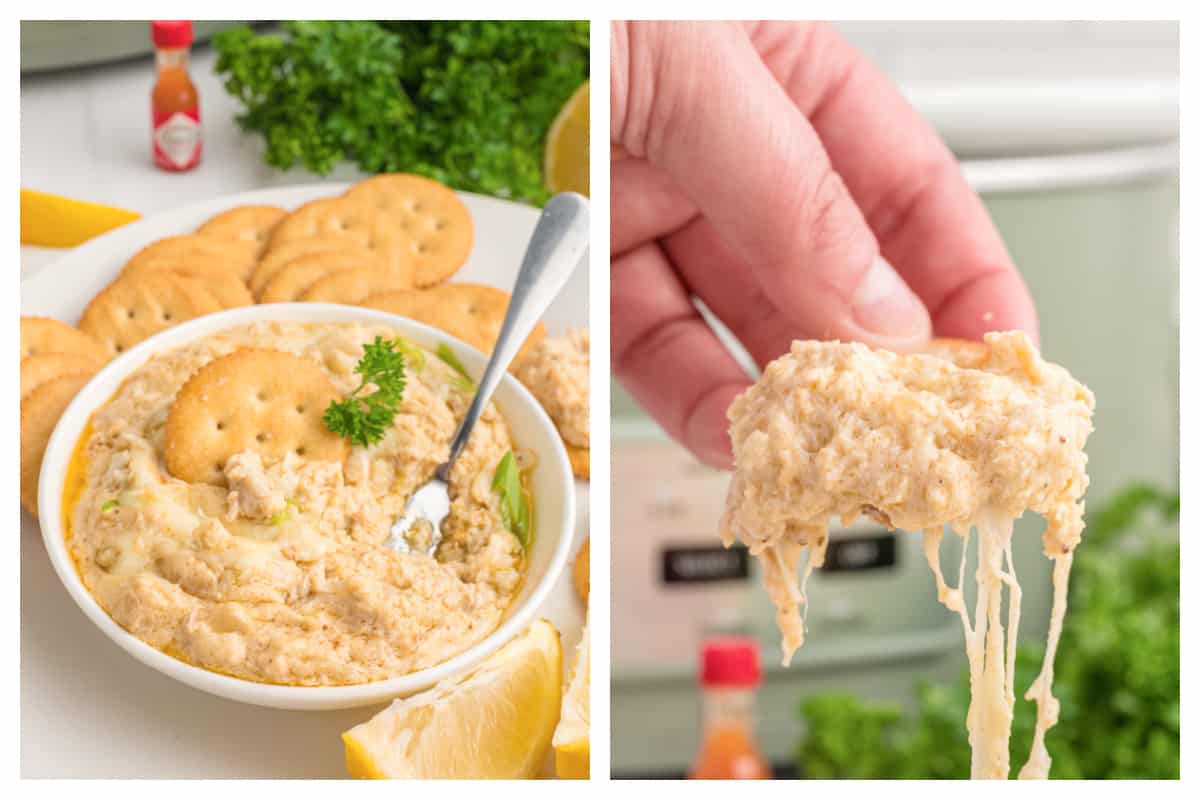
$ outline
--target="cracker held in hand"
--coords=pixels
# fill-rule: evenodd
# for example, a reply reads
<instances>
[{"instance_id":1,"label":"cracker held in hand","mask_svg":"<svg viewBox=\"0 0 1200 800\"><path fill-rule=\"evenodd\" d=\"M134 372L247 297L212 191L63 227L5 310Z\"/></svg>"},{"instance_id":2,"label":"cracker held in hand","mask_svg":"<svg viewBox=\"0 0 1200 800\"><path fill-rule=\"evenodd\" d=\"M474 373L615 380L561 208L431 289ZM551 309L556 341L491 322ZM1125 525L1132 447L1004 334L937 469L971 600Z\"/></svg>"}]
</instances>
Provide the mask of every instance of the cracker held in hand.
<instances>
[{"instance_id":1,"label":"cracker held in hand","mask_svg":"<svg viewBox=\"0 0 1200 800\"><path fill-rule=\"evenodd\" d=\"M83 373L75 373L61 376L43 383L21 399L20 410L20 496L22 507L37 517L38 480L46 445L60 417L76 394L87 382L90 376Z\"/></svg>"},{"instance_id":2,"label":"cracker held in hand","mask_svg":"<svg viewBox=\"0 0 1200 800\"><path fill-rule=\"evenodd\" d=\"M462 267L471 251L473 243L473 226L469 211L453 190L433 180L412 174L379 175L359 183L347 190L345 197L351 200L364 202L390 224L403 230L410 238L411 253L416 265L416 287L429 287L447 280Z\"/></svg>"},{"instance_id":3,"label":"cracker held in hand","mask_svg":"<svg viewBox=\"0 0 1200 800\"><path fill-rule=\"evenodd\" d=\"M344 462L350 450L349 442L326 429L321 417L329 404L341 397L325 372L312 360L280 351L246 347L211 362L195 373L181 389L168 412L164 441L167 469L176 477L186 481L224 485L223 465L230 456L251 450L267 458L280 458L290 452L306 460Z\"/></svg>"},{"instance_id":4,"label":"cracker held in hand","mask_svg":"<svg viewBox=\"0 0 1200 800\"><path fill-rule=\"evenodd\" d=\"M83 356L93 359L99 364L106 362L109 357L104 347L95 339L72 326L55 319L40 317L22 317L20 323L20 355L22 360L32 356L52 354L66 354Z\"/></svg>"},{"instance_id":5,"label":"cracker held in hand","mask_svg":"<svg viewBox=\"0 0 1200 800\"><path fill-rule=\"evenodd\" d=\"M430 288L386 293L369 297L363 306L378 309L430 325L456 337L486 354L491 354L507 311L510 295L502 290L482 285L462 283L442 285ZM545 326L539 321L514 360L515 364L546 335Z\"/></svg>"},{"instance_id":6,"label":"cracker held in hand","mask_svg":"<svg viewBox=\"0 0 1200 800\"><path fill-rule=\"evenodd\" d=\"M124 269L137 268L141 261L162 258L171 259L201 257L216 260L223 263L241 279L246 281L257 262L258 256L257 246L249 242L238 242L222 240L198 234L184 234L161 239L145 247L131 258Z\"/></svg>"},{"instance_id":7,"label":"cracker held in hand","mask_svg":"<svg viewBox=\"0 0 1200 800\"><path fill-rule=\"evenodd\" d=\"M192 318L221 310L220 304L200 283L169 272L150 271L121 277L95 297L84 311L79 324L83 331L99 341L110 357L115 356L155 333Z\"/></svg>"},{"instance_id":8,"label":"cracker held in hand","mask_svg":"<svg viewBox=\"0 0 1200 800\"><path fill-rule=\"evenodd\" d=\"M216 215L198 228L197 233L215 239L252 245L259 254L264 250L276 225L288 213L283 209L268 205L248 205L234 208Z\"/></svg>"}]
</instances>

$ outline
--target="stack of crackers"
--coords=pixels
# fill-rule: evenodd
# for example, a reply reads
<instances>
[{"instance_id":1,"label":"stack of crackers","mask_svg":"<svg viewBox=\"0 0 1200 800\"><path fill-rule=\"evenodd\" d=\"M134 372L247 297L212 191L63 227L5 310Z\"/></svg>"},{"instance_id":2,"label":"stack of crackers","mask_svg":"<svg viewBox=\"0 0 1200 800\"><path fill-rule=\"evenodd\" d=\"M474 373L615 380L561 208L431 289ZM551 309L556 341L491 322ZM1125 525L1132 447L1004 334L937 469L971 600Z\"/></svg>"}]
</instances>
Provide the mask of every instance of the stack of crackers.
<instances>
[{"instance_id":1,"label":"stack of crackers","mask_svg":"<svg viewBox=\"0 0 1200 800\"><path fill-rule=\"evenodd\" d=\"M63 410L77 391L106 362L150 336L179 323L213 312L258 303L289 302L333 302L379 309L431 325L489 354L494 346L511 296L492 286L448 282L466 261L474 242L473 224L468 209L451 189L424 177L393 173L363 180L341 195L312 201L292 211L265 205L242 206L216 215L193 232L156 241L132 256L115 280L90 301L75 328L56 320L23 317L21 336L21 496L24 507L36 515L36 482L46 441ZM546 335L539 321L517 358Z\"/></svg>"}]
</instances>

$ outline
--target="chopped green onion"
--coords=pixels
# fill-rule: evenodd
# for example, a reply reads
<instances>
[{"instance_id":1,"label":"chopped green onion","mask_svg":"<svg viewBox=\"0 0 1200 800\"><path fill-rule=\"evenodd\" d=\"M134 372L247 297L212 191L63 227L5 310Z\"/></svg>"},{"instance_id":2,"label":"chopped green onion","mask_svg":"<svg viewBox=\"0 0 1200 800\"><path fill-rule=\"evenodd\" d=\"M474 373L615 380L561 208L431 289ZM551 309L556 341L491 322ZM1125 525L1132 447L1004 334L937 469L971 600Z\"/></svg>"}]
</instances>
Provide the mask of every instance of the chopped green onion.
<instances>
[{"instance_id":1,"label":"chopped green onion","mask_svg":"<svg viewBox=\"0 0 1200 800\"><path fill-rule=\"evenodd\" d=\"M528 503L521 485L520 472L513 453L509 450L501 460L496 469L491 488L498 493L501 517L506 528L515 535L524 547L528 547L530 530L530 512Z\"/></svg>"}]
</instances>

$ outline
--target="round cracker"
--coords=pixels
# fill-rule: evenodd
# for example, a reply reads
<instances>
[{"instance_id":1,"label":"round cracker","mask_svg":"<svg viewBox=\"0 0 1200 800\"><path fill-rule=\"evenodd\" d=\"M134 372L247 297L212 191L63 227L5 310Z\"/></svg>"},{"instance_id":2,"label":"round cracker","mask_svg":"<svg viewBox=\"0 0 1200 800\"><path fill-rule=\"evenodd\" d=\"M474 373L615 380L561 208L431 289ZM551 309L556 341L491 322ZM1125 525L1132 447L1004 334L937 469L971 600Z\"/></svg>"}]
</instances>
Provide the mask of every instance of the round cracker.
<instances>
[{"instance_id":1,"label":"round cracker","mask_svg":"<svg viewBox=\"0 0 1200 800\"><path fill-rule=\"evenodd\" d=\"M491 354L502 326L510 298L508 293L493 287L475 284L455 283L428 288L385 293L369 297L363 306L385 311L433 326L462 340L485 354ZM519 362L546 334L544 325L539 321L518 352L513 364Z\"/></svg>"},{"instance_id":2,"label":"round cracker","mask_svg":"<svg viewBox=\"0 0 1200 800\"><path fill-rule=\"evenodd\" d=\"M412 276L398 275L389 270L383 270L366 267L338 270L322 278L309 286L299 298L303 302L323 302L359 305L372 295L386 292L405 290L413 288Z\"/></svg>"},{"instance_id":3,"label":"round cracker","mask_svg":"<svg viewBox=\"0 0 1200 800\"><path fill-rule=\"evenodd\" d=\"M268 250L268 254L293 241L318 237L336 237L352 242L376 255L388 266L397 269L406 269L406 264L413 261L415 242L406 232L370 205L340 196L312 201L298 208L281 221L274 230Z\"/></svg>"},{"instance_id":4,"label":"round cracker","mask_svg":"<svg viewBox=\"0 0 1200 800\"><path fill-rule=\"evenodd\" d=\"M363 201L376 210L391 224L406 232L411 239L412 256L415 262L416 287L429 287L449 279L467 260L473 245L473 224L468 209L454 191L435 181L413 174L391 174L377 176L358 183L347 191L345 196L352 200Z\"/></svg>"},{"instance_id":5,"label":"round cracker","mask_svg":"<svg viewBox=\"0 0 1200 800\"><path fill-rule=\"evenodd\" d=\"M252 305L255 301L245 283L232 274L212 275L201 277L185 276L199 284L219 305L221 309L229 309Z\"/></svg>"},{"instance_id":6,"label":"round cracker","mask_svg":"<svg viewBox=\"0 0 1200 800\"><path fill-rule=\"evenodd\" d=\"M199 234L185 234L165 238L149 244L132 257L126 265L126 270L137 266L141 261L159 258L174 259L196 257L207 257L222 262L242 280L246 280L254 268L258 258L258 247L252 243L227 241Z\"/></svg>"},{"instance_id":7,"label":"round cracker","mask_svg":"<svg viewBox=\"0 0 1200 800\"><path fill-rule=\"evenodd\" d=\"M20 397L23 398L40 386L54 379L65 375L78 374L92 375L102 366L102 362L87 355L58 353L30 356L20 361Z\"/></svg>"},{"instance_id":8,"label":"round cracker","mask_svg":"<svg viewBox=\"0 0 1200 800\"><path fill-rule=\"evenodd\" d=\"M240 280L238 269L225 259L201 252L182 255L163 255L140 257L127 263L120 274L125 275L137 274L149 271L162 271L188 275L194 277L207 277L215 275L225 277L230 277Z\"/></svg>"},{"instance_id":9,"label":"round cracker","mask_svg":"<svg viewBox=\"0 0 1200 800\"><path fill-rule=\"evenodd\" d=\"M40 317L22 317L20 328L20 351L22 359L33 356L57 353L86 356L101 364L109 360L105 350L98 341L72 326L55 319Z\"/></svg>"},{"instance_id":10,"label":"round cracker","mask_svg":"<svg viewBox=\"0 0 1200 800\"><path fill-rule=\"evenodd\" d=\"M226 241L248 243L253 245L257 254L261 255L270 239L270 235L275 226L287 213L284 209L268 205L248 205L234 208L216 215L199 227L196 233Z\"/></svg>"},{"instance_id":11,"label":"round cracker","mask_svg":"<svg viewBox=\"0 0 1200 800\"><path fill-rule=\"evenodd\" d=\"M185 481L224 485L223 466L229 457L249 449L269 458L279 458L290 452L309 460L344 462L350 450L348 441L328 431L321 419L327 406L341 397L325 371L312 360L281 351L245 347L213 361L196 372L180 390L169 410L164 436L164 447L167 466L172 475Z\"/></svg>"},{"instance_id":12,"label":"round cracker","mask_svg":"<svg viewBox=\"0 0 1200 800\"><path fill-rule=\"evenodd\" d=\"M579 479L584 480L590 480L590 448L579 448L564 442L564 446L567 452L574 476Z\"/></svg>"},{"instance_id":13,"label":"round cracker","mask_svg":"<svg viewBox=\"0 0 1200 800\"><path fill-rule=\"evenodd\" d=\"M22 506L33 515L37 516L38 483L42 461L47 443L63 412L78 392L88 382L90 375L82 373L74 373L60 376L45 382L20 400L20 497Z\"/></svg>"},{"instance_id":14,"label":"round cracker","mask_svg":"<svg viewBox=\"0 0 1200 800\"><path fill-rule=\"evenodd\" d=\"M254 304L254 299L246 285L226 264L207 257L194 256L180 259L161 257L141 260L137 264L123 270L122 275L135 275L151 271L157 271L175 274L196 282L213 298L222 309L234 308Z\"/></svg>"},{"instance_id":15,"label":"round cracker","mask_svg":"<svg viewBox=\"0 0 1200 800\"><path fill-rule=\"evenodd\" d=\"M351 238L335 235L319 235L314 237L296 239L277 246L273 246L265 253L249 279L249 288L254 295L258 296L278 271L292 261L303 256L333 252L355 253L365 258L374 259L382 268L386 264L365 246Z\"/></svg>"},{"instance_id":16,"label":"round cracker","mask_svg":"<svg viewBox=\"0 0 1200 800\"><path fill-rule=\"evenodd\" d=\"M299 257L282 267L267 284L259 296L259 301L263 303L290 302L297 300L306 290L320 279L343 270L354 268L378 269L382 272L389 272L388 268L380 266L374 256L362 256L356 253L340 252L333 251Z\"/></svg>"},{"instance_id":17,"label":"round cracker","mask_svg":"<svg viewBox=\"0 0 1200 800\"><path fill-rule=\"evenodd\" d=\"M79 325L83 331L98 340L111 358L150 336L183 321L220 310L220 304L199 283L186 277L162 271L148 271L120 277L95 297L83 312Z\"/></svg>"},{"instance_id":18,"label":"round cracker","mask_svg":"<svg viewBox=\"0 0 1200 800\"><path fill-rule=\"evenodd\" d=\"M576 556L573 567L573 581L576 592L582 602L587 605L589 600L590 588L590 537L585 540Z\"/></svg>"}]
</instances>

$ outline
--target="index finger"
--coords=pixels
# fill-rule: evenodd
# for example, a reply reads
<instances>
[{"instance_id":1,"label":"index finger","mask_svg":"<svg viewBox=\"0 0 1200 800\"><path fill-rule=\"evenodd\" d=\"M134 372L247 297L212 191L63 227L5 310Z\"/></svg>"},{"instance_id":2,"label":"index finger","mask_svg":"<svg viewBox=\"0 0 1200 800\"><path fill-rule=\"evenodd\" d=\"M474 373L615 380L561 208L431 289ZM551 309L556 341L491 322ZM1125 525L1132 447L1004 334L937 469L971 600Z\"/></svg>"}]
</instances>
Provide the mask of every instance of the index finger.
<instances>
[{"instance_id":1,"label":"index finger","mask_svg":"<svg viewBox=\"0 0 1200 800\"><path fill-rule=\"evenodd\" d=\"M817 131L830 158L875 235L882 252L930 310L936 334L976 339L989 330L1022 329L1037 339L1037 317L1031 297L986 209L963 175L955 158L931 126L910 106L893 82L826 24L772 22L749 25L751 37L768 68Z\"/></svg>"}]
</instances>

